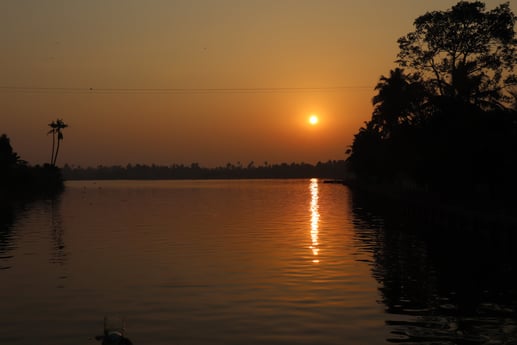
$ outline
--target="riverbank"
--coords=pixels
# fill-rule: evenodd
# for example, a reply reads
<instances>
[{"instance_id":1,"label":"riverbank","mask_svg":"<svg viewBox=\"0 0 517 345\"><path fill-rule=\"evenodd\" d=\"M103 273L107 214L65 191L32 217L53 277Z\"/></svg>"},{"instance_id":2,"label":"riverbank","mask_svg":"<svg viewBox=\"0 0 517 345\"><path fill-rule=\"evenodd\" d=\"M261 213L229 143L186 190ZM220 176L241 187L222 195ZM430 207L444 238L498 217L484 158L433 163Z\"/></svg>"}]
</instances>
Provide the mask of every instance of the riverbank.
<instances>
[{"instance_id":1,"label":"riverbank","mask_svg":"<svg viewBox=\"0 0 517 345\"><path fill-rule=\"evenodd\" d=\"M49 165L39 166L18 165L8 170L4 171L0 180L0 199L6 200L19 199L27 199L45 197L51 197L63 191L64 187L64 181L60 169L54 166Z\"/></svg>"}]
</instances>

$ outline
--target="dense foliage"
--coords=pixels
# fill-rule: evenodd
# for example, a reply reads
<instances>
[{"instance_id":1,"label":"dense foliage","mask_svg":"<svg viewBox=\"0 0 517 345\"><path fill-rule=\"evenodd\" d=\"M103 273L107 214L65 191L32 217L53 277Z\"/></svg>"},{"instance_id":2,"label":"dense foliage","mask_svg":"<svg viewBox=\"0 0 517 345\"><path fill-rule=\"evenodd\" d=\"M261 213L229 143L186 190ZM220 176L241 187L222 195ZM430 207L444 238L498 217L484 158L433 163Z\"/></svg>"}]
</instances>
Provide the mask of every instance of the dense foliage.
<instances>
[{"instance_id":1,"label":"dense foliage","mask_svg":"<svg viewBox=\"0 0 517 345\"><path fill-rule=\"evenodd\" d=\"M0 199L44 193L45 194L58 192L62 189L63 185L60 171L57 167L49 165L41 166L30 166L24 161L20 157L13 149L10 143L10 139L3 133L0 137Z\"/></svg>"},{"instance_id":2,"label":"dense foliage","mask_svg":"<svg viewBox=\"0 0 517 345\"><path fill-rule=\"evenodd\" d=\"M400 51L397 61L401 67L391 71L388 77L382 76L376 88L378 94L373 98L374 110L371 118L355 136L348 161L357 182L389 185L407 189L433 191L455 195L503 198L517 191L517 109L515 68L517 61L515 50L517 46L514 29L516 17L511 11L507 2L488 12L483 3L461 1L448 10L427 13L414 20L415 30L398 40Z\"/></svg>"}]
</instances>

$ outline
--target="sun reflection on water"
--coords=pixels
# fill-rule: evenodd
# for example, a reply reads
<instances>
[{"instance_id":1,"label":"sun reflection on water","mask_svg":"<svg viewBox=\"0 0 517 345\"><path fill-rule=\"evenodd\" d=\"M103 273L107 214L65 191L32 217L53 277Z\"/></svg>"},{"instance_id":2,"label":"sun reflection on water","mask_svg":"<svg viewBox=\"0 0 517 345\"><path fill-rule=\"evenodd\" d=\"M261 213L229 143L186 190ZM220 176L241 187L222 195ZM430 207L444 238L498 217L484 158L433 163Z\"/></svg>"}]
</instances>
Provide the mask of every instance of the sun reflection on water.
<instances>
[{"instance_id":1,"label":"sun reflection on water","mask_svg":"<svg viewBox=\"0 0 517 345\"><path fill-rule=\"evenodd\" d=\"M318 201L319 197L318 184L318 179L314 178L310 180L311 202L310 211L311 209L311 244L310 249L312 250L313 258L313 263L318 263L319 259L318 257L319 253L318 232L320 214L319 213L319 205Z\"/></svg>"}]
</instances>

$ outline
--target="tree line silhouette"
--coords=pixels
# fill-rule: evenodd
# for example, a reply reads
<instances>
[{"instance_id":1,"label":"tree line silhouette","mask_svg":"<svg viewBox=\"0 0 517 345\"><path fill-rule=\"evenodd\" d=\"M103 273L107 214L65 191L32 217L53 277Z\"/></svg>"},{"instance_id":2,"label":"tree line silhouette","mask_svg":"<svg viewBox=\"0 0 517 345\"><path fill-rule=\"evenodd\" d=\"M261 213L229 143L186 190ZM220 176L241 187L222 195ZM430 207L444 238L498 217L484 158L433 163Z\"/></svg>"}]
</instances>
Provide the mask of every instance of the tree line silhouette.
<instances>
[{"instance_id":1,"label":"tree line silhouette","mask_svg":"<svg viewBox=\"0 0 517 345\"><path fill-rule=\"evenodd\" d=\"M197 162L189 165L175 164L166 166L162 165L154 165L129 164L125 166L118 165L112 166L84 167L66 165L62 168L64 179L70 180L113 179L250 179L273 178L326 178L333 179L342 178L346 169L346 162L342 160L330 160L326 162L319 162L315 165L306 163L290 163L270 164L266 162L262 165L255 165L254 161L246 165L228 163L224 166L212 168L202 167Z\"/></svg>"},{"instance_id":2,"label":"tree line silhouette","mask_svg":"<svg viewBox=\"0 0 517 345\"><path fill-rule=\"evenodd\" d=\"M27 161L23 160L13 149L8 136L5 134L0 135L0 199L9 199L15 197L24 197L28 195L56 193L63 189L63 181L61 171L56 165L60 144L63 139L62 129L69 127L60 118L48 125L52 129L46 134L52 134L52 147L50 163L42 165L30 166Z\"/></svg>"},{"instance_id":3,"label":"tree line silhouette","mask_svg":"<svg viewBox=\"0 0 517 345\"><path fill-rule=\"evenodd\" d=\"M37 194L46 194L59 192L63 187L63 181L60 169L55 166L50 164L31 166L16 153L11 146L9 137L5 134L0 135L0 199L7 198L31 196Z\"/></svg>"},{"instance_id":4,"label":"tree line silhouette","mask_svg":"<svg viewBox=\"0 0 517 345\"><path fill-rule=\"evenodd\" d=\"M517 78L514 71L517 61L514 25L516 19L507 2L488 12L484 3L460 1L449 10L429 12L417 18L414 23L415 30L399 39L398 67L390 71L389 76L382 76L375 89L377 93L373 99L374 110L371 118L357 133L349 150L347 179L351 184L385 186L402 190L434 192L456 198L480 197L505 200L517 193Z\"/></svg>"}]
</instances>

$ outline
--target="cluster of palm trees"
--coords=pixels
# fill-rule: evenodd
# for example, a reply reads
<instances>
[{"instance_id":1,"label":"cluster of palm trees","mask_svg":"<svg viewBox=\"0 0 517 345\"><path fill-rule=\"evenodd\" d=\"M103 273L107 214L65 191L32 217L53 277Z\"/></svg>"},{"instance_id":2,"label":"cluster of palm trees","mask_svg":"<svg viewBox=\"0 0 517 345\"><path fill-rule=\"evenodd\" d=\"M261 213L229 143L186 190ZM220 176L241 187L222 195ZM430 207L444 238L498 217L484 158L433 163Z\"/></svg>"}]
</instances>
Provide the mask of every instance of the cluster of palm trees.
<instances>
[{"instance_id":1,"label":"cluster of palm trees","mask_svg":"<svg viewBox=\"0 0 517 345\"><path fill-rule=\"evenodd\" d=\"M415 20L415 30L398 40L400 51L397 61L400 67L391 70L389 76L382 76L374 89L378 92L373 98L374 111L371 118L357 133L349 151L348 164L359 179L389 184L400 182L404 184L417 184L423 188L449 190L463 185L466 189L497 189L497 182L506 189L510 185L517 187L514 177L517 173L517 159L514 154L517 149L517 73L517 41L515 37L514 24L517 18L511 11L507 2L488 12L481 1L471 2L461 1L449 10L429 12Z\"/></svg>"},{"instance_id":2,"label":"cluster of palm trees","mask_svg":"<svg viewBox=\"0 0 517 345\"><path fill-rule=\"evenodd\" d=\"M52 149L50 163L51 166L55 166L59 152L60 144L63 139L63 135L62 130L68 127L63 120L58 118L47 125L52 129L46 134L52 134ZM57 139L57 146L56 143L56 137Z\"/></svg>"}]
</instances>

